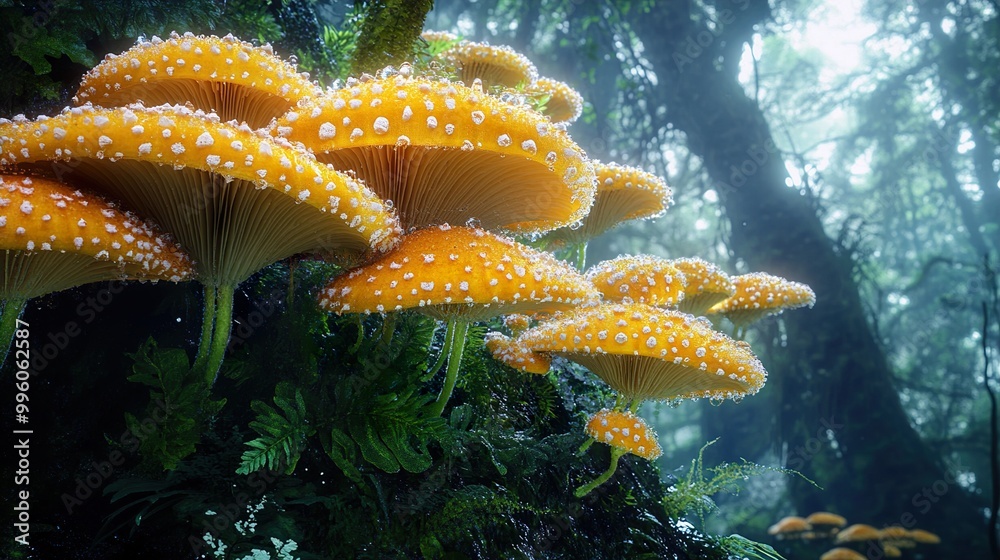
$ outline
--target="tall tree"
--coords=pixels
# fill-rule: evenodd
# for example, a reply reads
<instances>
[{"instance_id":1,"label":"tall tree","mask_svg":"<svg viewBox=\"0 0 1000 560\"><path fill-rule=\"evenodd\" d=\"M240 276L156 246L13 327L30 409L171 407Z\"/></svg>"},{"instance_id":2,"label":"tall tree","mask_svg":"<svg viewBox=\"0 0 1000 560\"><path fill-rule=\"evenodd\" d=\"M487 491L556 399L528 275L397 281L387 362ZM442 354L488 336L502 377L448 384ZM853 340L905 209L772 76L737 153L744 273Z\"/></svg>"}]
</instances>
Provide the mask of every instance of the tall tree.
<instances>
[{"instance_id":1,"label":"tall tree","mask_svg":"<svg viewBox=\"0 0 1000 560\"><path fill-rule=\"evenodd\" d=\"M980 551L985 535L982 517L934 452L927 447L910 424L891 381L889 364L869 325L854 278L852 259L827 235L808 198L787 187L788 171L760 107L746 94L737 79L739 60L754 28L771 16L767 0L718 1L701 4L684 0L658 3L634 23L662 85L656 91L667 108L663 118L685 133L690 149L704 160L707 171L717 183L732 231L730 247L751 269L775 272L812 285L820 303L808 313L789 314L784 320L788 336L762 341L779 347L768 366L780 389L780 438L793 453L788 465L815 474L826 488L821 492L796 482L793 494L801 512L831 505L850 519L928 526Z\"/></svg>"}]
</instances>

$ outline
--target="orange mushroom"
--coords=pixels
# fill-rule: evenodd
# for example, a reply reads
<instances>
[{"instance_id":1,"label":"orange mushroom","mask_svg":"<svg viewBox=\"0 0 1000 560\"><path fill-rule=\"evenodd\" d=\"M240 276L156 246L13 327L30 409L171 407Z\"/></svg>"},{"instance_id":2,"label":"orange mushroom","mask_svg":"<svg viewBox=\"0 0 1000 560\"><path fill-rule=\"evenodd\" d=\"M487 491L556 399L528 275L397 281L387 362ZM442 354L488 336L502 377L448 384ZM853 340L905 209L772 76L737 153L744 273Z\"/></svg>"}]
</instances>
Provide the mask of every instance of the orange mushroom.
<instances>
[{"instance_id":1,"label":"orange mushroom","mask_svg":"<svg viewBox=\"0 0 1000 560\"><path fill-rule=\"evenodd\" d=\"M882 548L884 553L887 558L897 558L902 557L902 553L901 549L897 546L883 543Z\"/></svg>"},{"instance_id":2,"label":"orange mushroom","mask_svg":"<svg viewBox=\"0 0 1000 560\"><path fill-rule=\"evenodd\" d=\"M586 427L587 434L596 440L648 460L654 460L662 454L662 450L658 442L655 432L647 425L643 419L628 411L623 412L607 409L602 409L593 415L589 420Z\"/></svg>"},{"instance_id":3,"label":"orange mushroom","mask_svg":"<svg viewBox=\"0 0 1000 560\"><path fill-rule=\"evenodd\" d=\"M206 366L206 378L213 381L223 356L231 328L230 317L234 287L260 268L299 252L328 250L358 253L389 248L401 233L395 216L380 199L355 180L317 162L310 154L273 138L256 134L247 127L221 123L217 116L178 107L133 107L105 109L86 106L69 109L52 118L0 120L0 166L46 172L56 169L70 173L74 181L119 200L165 227L183 244L197 264L199 279L206 287L206 312L201 349L195 364Z\"/></svg>"},{"instance_id":4,"label":"orange mushroom","mask_svg":"<svg viewBox=\"0 0 1000 560\"><path fill-rule=\"evenodd\" d=\"M601 292L605 301L623 302L627 303L636 302L664 308L676 308L685 298L686 276L665 259L647 255L631 256L627 255L599 263L588 270L586 276Z\"/></svg>"},{"instance_id":5,"label":"orange mushroom","mask_svg":"<svg viewBox=\"0 0 1000 560\"><path fill-rule=\"evenodd\" d=\"M779 539L791 539L800 538L807 532L812 530L812 526L807 519L797 516L786 516L768 528L768 534L776 536Z\"/></svg>"},{"instance_id":6,"label":"orange mushroom","mask_svg":"<svg viewBox=\"0 0 1000 560\"><path fill-rule=\"evenodd\" d=\"M398 75L361 82L350 82L348 86L301 105L276 121L271 130L274 134L310 148L321 161L332 163L338 169L351 169L377 194L394 205L405 229L444 224L468 224L472 219L479 228L527 233L542 232L579 221L591 207L595 190L593 168L582 150L566 134L541 115L525 107L509 105L465 85L408 77L406 70Z\"/></svg>"},{"instance_id":7,"label":"orange mushroom","mask_svg":"<svg viewBox=\"0 0 1000 560\"><path fill-rule=\"evenodd\" d=\"M531 351L517 344L516 340L498 332L489 332L484 339L485 345L494 358L510 367L524 372L542 375L547 374L551 367L551 359L548 355Z\"/></svg>"},{"instance_id":8,"label":"orange mushroom","mask_svg":"<svg viewBox=\"0 0 1000 560\"><path fill-rule=\"evenodd\" d=\"M821 511L812 513L806 519L816 530L819 535L824 536L833 536L839 529L847 524L847 520L842 516L830 512Z\"/></svg>"},{"instance_id":9,"label":"orange mushroom","mask_svg":"<svg viewBox=\"0 0 1000 560\"><path fill-rule=\"evenodd\" d=\"M907 532L907 537L917 543L926 544L938 544L942 541L939 536L931 532L920 529L914 529Z\"/></svg>"},{"instance_id":10,"label":"orange mushroom","mask_svg":"<svg viewBox=\"0 0 1000 560\"><path fill-rule=\"evenodd\" d=\"M813 525L820 525L838 527L842 527L847 524L847 520L842 516L830 512L821 511L815 512L806 517L806 521Z\"/></svg>"},{"instance_id":11,"label":"orange mushroom","mask_svg":"<svg viewBox=\"0 0 1000 560\"><path fill-rule=\"evenodd\" d=\"M675 259L671 260L671 264L683 273L687 282L685 289L685 298L678 303L678 309L687 313L699 316L705 315L711 307L727 299L736 293L735 288L729 276L717 265L696 257Z\"/></svg>"},{"instance_id":12,"label":"orange mushroom","mask_svg":"<svg viewBox=\"0 0 1000 560\"><path fill-rule=\"evenodd\" d=\"M820 560L867 560L866 556L849 548L838 547L830 550L823 554L820 558Z\"/></svg>"},{"instance_id":13,"label":"orange mushroom","mask_svg":"<svg viewBox=\"0 0 1000 560\"><path fill-rule=\"evenodd\" d=\"M503 321L504 326L515 336L530 328L532 320L528 315L520 314L509 314L504 316Z\"/></svg>"},{"instance_id":14,"label":"orange mushroom","mask_svg":"<svg viewBox=\"0 0 1000 560\"><path fill-rule=\"evenodd\" d=\"M736 294L710 308L709 313L722 315L729 319L740 332L750 324L766 316L780 314L785 310L807 306L811 307L815 302L815 294L808 285L760 272L743 275L731 278L736 289Z\"/></svg>"},{"instance_id":15,"label":"orange mushroom","mask_svg":"<svg viewBox=\"0 0 1000 560\"><path fill-rule=\"evenodd\" d=\"M166 236L149 224L96 196L83 193L57 181L22 176L0 175L0 249L4 254L0 292L3 308L0 324L0 342L5 357L19 316L27 300L46 294L97 281L130 279L155 281L161 279L177 282L191 278L193 270L190 258Z\"/></svg>"},{"instance_id":16,"label":"orange mushroom","mask_svg":"<svg viewBox=\"0 0 1000 560\"><path fill-rule=\"evenodd\" d=\"M564 82L548 78L539 78L525 89L525 93L537 101L541 112L549 117L553 122L569 124L577 120L582 113L583 107L583 99L581 94Z\"/></svg>"},{"instance_id":17,"label":"orange mushroom","mask_svg":"<svg viewBox=\"0 0 1000 560\"><path fill-rule=\"evenodd\" d=\"M583 365L623 396L629 400L702 398L721 399L739 399L760 389L766 380L766 371L745 343L735 341L713 330L707 321L686 314L635 303L631 304L603 304L577 310L533 327L518 337L518 343L532 351L552 353Z\"/></svg>"},{"instance_id":18,"label":"orange mushroom","mask_svg":"<svg viewBox=\"0 0 1000 560\"><path fill-rule=\"evenodd\" d=\"M440 53L439 58L449 65L455 68L457 80L470 84L478 79L488 91L496 89L510 89L531 84L539 77L535 66L523 55L506 46L499 46L482 43L463 41Z\"/></svg>"},{"instance_id":19,"label":"orange mushroom","mask_svg":"<svg viewBox=\"0 0 1000 560\"><path fill-rule=\"evenodd\" d=\"M299 74L294 66L275 56L270 44L258 47L229 35L222 37L173 34L165 41L153 36L152 41L144 41L120 55L110 55L85 75L73 101L78 105L89 103L104 107L118 107L140 102L147 106L190 103L194 108L216 113L224 121L234 120L247 123L251 128L259 128L293 108L298 101L319 95L322 90L310 81L308 74Z\"/></svg>"},{"instance_id":20,"label":"orange mushroom","mask_svg":"<svg viewBox=\"0 0 1000 560\"><path fill-rule=\"evenodd\" d=\"M335 278L322 290L319 302L322 308L335 313L377 313L410 309L448 322L445 353L449 356L445 385L431 412L438 415L442 412L456 382L468 324L510 313L535 312L552 312L569 309L599 299L599 294L583 276L550 255L481 229L465 227L436 226L417 231L404 237L397 247L367 264Z\"/></svg>"},{"instance_id":21,"label":"orange mushroom","mask_svg":"<svg viewBox=\"0 0 1000 560\"><path fill-rule=\"evenodd\" d=\"M637 168L611 163L594 162L594 169L597 181L597 188L593 206L579 224L575 224L552 231L542 238L543 243L557 247L565 245L575 245L578 251L577 265L581 270L584 265L584 256L587 241L628 221L642 219L651 219L663 214L673 202L671 190L661 178Z\"/></svg>"},{"instance_id":22,"label":"orange mushroom","mask_svg":"<svg viewBox=\"0 0 1000 560\"><path fill-rule=\"evenodd\" d=\"M590 418L586 426L586 432L592 438L589 442L598 441L611 446L611 460L609 468L594 480L578 488L575 492L576 497L582 497L611 478L616 471L619 459L627 452L651 461L659 457L662 452L655 433L643 419L628 411L601 409Z\"/></svg>"},{"instance_id":23,"label":"orange mushroom","mask_svg":"<svg viewBox=\"0 0 1000 560\"><path fill-rule=\"evenodd\" d=\"M881 537L881 532L876 528L866 524L854 524L842 530L836 535L835 542L838 543L864 541L878 541Z\"/></svg>"}]
</instances>

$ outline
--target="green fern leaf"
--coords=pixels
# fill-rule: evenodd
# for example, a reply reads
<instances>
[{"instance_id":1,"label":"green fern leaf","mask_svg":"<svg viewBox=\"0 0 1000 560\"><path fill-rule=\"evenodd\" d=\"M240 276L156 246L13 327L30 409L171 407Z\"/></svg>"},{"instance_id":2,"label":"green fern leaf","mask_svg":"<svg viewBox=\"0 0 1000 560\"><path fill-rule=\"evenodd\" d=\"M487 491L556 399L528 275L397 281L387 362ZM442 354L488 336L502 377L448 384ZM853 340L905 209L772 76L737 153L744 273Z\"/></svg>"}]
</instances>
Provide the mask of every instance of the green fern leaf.
<instances>
[{"instance_id":1,"label":"green fern leaf","mask_svg":"<svg viewBox=\"0 0 1000 560\"><path fill-rule=\"evenodd\" d=\"M400 465L391 451L379 437L372 422L367 418L361 417L353 420L349 425L350 434L361 450L364 459L378 468L388 473L397 473L400 469Z\"/></svg>"},{"instance_id":2,"label":"green fern leaf","mask_svg":"<svg viewBox=\"0 0 1000 560\"><path fill-rule=\"evenodd\" d=\"M379 433L382 440L405 471L413 473L420 473L429 469L432 464L432 459L426 445L421 443L417 450L410 446L408 433L397 424L391 423L384 423L380 426Z\"/></svg>"}]
</instances>

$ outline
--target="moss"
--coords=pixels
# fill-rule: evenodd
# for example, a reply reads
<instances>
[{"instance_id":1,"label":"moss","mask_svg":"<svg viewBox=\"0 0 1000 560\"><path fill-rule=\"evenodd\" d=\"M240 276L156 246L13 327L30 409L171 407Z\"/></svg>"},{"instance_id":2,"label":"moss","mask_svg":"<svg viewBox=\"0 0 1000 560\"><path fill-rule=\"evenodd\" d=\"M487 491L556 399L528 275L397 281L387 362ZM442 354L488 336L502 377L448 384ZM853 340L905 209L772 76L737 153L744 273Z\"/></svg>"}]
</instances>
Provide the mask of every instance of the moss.
<instances>
[{"instance_id":1,"label":"moss","mask_svg":"<svg viewBox=\"0 0 1000 560\"><path fill-rule=\"evenodd\" d=\"M372 73L388 65L396 65L412 59L416 42L423 28L424 20L433 5L433 0L376 0L367 4L367 11L351 64L352 74Z\"/></svg>"}]
</instances>

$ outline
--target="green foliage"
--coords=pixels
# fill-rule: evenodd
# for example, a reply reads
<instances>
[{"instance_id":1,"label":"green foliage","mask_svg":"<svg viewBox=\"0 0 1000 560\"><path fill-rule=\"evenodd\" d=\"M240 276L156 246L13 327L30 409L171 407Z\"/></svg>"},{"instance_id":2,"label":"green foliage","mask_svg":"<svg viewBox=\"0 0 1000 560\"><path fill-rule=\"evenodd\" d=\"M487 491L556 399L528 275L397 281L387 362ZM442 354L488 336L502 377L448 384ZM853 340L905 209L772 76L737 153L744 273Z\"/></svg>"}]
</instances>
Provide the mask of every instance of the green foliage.
<instances>
[{"instance_id":1,"label":"green foliage","mask_svg":"<svg viewBox=\"0 0 1000 560\"><path fill-rule=\"evenodd\" d=\"M285 381L276 386L273 401L280 411L260 401L254 401L250 407L257 415L256 419L250 422L250 427L262 435L246 444L250 449L244 452L237 474L248 474L266 467L273 471L283 471L287 474L291 474L299 460L304 440L316 431L306 423L307 415L305 403L301 391Z\"/></svg>"},{"instance_id":2,"label":"green foliage","mask_svg":"<svg viewBox=\"0 0 1000 560\"><path fill-rule=\"evenodd\" d=\"M423 28L424 18L433 5L433 0L372 0L365 3L365 15L358 40L358 44L351 61L352 74L359 75L364 72L372 73L390 64L397 65L412 58L416 41Z\"/></svg>"},{"instance_id":3,"label":"green foliage","mask_svg":"<svg viewBox=\"0 0 1000 560\"><path fill-rule=\"evenodd\" d=\"M141 420L134 415L126 413L126 424L132 435L139 438L144 464L157 465L168 471L176 468L180 460L193 453L208 420L220 411L227 399L215 400L210 399L210 388L205 385L199 372L191 369L185 351L178 349L160 350L151 337L131 356L134 361L133 372L127 380L150 387L150 401Z\"/></svg>"},{"instance_id":4,"label":"green foliage","mask_svg":"<svg viewBox=\"0 0 1000 560\"><path fill-rule=\"evenodd\" d=\"M663 501L668 516L672 519L679 519L688 514L696 514L703 525L706 517L718 509L711 496L723 491L738 494L741 489L739 482L767 472L777 472L788 475L795 475L815 486L815 483L796 471L790 469L756 464L745 460L741 463L725 463L708 469L712 476L706 479L703 463L703 456L705 449L717 442L717 438L705 444L692 462L687 474L679 478Z\"/></svg>"},{"instance_id":5,"label":"green foliage","mask_svg":"<svg viewBox=\"0 0 1000 560\"><path fill-rule=\"evenodd\" d=\"M717 538L718 544L733 557L740 558L754 558L762 560L782 560L785 558L775 551L771 546L750 540L739 535L732 535L728 536Z\"/></svg>"}]
</instances>

